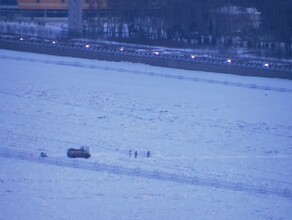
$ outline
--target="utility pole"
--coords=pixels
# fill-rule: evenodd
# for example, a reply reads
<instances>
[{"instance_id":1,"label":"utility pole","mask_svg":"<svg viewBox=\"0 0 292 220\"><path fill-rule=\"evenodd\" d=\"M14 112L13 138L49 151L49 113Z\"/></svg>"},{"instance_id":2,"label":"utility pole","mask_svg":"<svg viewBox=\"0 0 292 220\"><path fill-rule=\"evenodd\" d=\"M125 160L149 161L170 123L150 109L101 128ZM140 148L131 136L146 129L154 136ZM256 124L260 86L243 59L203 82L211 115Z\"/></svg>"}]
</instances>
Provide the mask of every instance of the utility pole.
<instances>
[{"instance_id":1,"label":"utility pole","mask_svg":"<svg viewBox=\"0 0 292 220\"><path fill-rule=\"evenodd\" d=\"M83 35L83 15L82 17L83 9L83 0L69 0L68 15L68 19L69 37L72 38L77 37L82 37Z\"/></svg>"}]
</instances>

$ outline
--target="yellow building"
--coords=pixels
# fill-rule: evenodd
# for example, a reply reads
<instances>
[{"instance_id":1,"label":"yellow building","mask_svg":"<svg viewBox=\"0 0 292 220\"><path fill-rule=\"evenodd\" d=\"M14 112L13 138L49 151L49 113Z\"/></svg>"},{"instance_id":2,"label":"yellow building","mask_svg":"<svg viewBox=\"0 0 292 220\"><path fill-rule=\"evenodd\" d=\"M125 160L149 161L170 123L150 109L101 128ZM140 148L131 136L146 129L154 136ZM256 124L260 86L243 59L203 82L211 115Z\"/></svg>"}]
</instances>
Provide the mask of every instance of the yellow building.
<instances>
[{"instance_id":1,"label":"yellow building","mask_svg":"<svg viewBox=\"0 0 292 220\"><path fill-rule=\"evenodd\" d=\"M18 8L22 10L67 10L68 6L69 0L18 0ZM83 0L83 9L87 10L90 9L108 10L109 8L109 1L107 0Z\"/></svg>"}]
</instances>

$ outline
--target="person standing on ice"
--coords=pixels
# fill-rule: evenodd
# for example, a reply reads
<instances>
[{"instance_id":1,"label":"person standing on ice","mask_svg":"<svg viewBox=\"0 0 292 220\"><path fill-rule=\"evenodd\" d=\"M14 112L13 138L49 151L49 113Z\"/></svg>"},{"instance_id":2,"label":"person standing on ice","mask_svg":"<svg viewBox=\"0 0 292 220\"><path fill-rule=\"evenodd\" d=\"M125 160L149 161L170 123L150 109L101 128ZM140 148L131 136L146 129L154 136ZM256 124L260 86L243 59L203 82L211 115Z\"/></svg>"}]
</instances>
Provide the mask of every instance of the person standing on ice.
<instances>
[{"instance_id":1,"label":"person standing on ice","mask_svg":"<svg viewBox=\"0 0 292 220\"><path fill-rule=\"evenodd\" d=\"M129 153L129 158L130 158L132 154L132 150L130 150Z\"/></svg>"},{"instance_id":2,"label":"person standing on ice","mask_svg":"<svg viewBox=\"0 0 292 220\"><path fill-rule=\"evenodd\" d=\"M150 151L147 151L147 158L151 157L150 156Z\"/></svg>"},{"instance_id":3,"label":"person standing on ice","mask_svg":"<svg viewBox=\"0 0 292 220\"><path fill-rule=\"evenodd\" d=\"M137 150L136 152L135 150L135 158L137 158L138 154Z\"/></svg>"}]
</instances>

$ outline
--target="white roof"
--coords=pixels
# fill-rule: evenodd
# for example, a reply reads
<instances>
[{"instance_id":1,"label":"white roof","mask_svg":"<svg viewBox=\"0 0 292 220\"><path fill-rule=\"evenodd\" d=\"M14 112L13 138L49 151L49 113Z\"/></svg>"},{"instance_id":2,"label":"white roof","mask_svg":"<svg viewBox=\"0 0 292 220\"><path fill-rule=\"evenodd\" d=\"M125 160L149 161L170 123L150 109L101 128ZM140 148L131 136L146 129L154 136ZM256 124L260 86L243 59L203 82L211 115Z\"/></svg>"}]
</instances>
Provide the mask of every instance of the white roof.
<instances>
[{"instance_id":1,"label":"white roof","mask_svg":"<svg viewBox=\"0 0 292 220\"><path fill-rule=\"evenodd\" d=\"M254 7L250 8L235 6L223 6L225 7L218 8L214 10L216 13L231 14L261 14L261 12L260 12L255 8Z\"/></svg>"}]
</instances>

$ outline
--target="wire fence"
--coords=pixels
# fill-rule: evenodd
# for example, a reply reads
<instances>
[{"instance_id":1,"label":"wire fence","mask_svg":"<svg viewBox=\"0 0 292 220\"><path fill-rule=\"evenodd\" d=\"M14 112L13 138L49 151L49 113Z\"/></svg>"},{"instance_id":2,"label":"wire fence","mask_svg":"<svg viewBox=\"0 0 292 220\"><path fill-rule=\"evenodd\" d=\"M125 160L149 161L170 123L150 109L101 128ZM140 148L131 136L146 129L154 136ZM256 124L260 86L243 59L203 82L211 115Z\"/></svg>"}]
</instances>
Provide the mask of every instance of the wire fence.
<instances>
[{"instance_id":1,"label":"wire fence","mask_svg":"<svg viewBox=\"0 0 292 220\"><path fill-rule=\"evenodd\" d=\"M46 60L33 58L15 57L11 56L1 55L0 59L3 59L25 61L40 63L60 65L78 67L90 69L95 69L109 71L113 71L130 74L137 75L142 75L154 77L159 77L164 78L181 80L188 81L204 83L219 85L237 87L258 90L270 91L277 92L288 93L292 93L292 88L277 87L273 87L268 85L262 85L252 84L248 83L234 82L223 80L206 79L195 77L189 76L185 76L174 74L161 73L144 71L134 70L104 66L89 64L78 62L74 62L51 60Z\"/></svg>"},{"instance_id":2,"label":"wire fence","mask_svg":"<svg viewBox=\"0 0 292 220\"><path fill-rule=\"evenodd\" d=\"M197 176L187 176L155 170L146 170L138 168L129 168L121 166L96 162L87 161L83 161L78 159L60 158L48 157L42 157L31 152L17 151L4 148L0 149L0 157L23 160L37 163L53 165L61 167L65 167L77 169L89 170L97 172L105 172L118 175L123 175L148 179L171 182L175 183L184 184L207 187L217 188L250 193L255 193L265 195L271 195L283 197L290 199L292 198L292 194L289 188L280 187L274 188L270 188L264 185L258 186L253 185L240 182L230 182L223 180L209 178L205 178Z\"/></svg>"}]
</instances>

